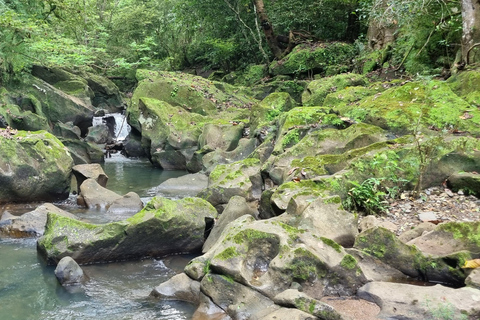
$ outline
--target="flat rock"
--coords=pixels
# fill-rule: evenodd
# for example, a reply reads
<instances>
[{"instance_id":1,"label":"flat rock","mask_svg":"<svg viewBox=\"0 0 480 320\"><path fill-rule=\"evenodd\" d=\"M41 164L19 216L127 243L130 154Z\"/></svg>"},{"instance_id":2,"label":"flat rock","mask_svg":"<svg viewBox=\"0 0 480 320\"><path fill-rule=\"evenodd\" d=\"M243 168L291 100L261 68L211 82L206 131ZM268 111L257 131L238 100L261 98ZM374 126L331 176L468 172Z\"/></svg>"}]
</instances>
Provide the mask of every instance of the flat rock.
<instances>
[{"instance_id":1,"label":"flat rock","mask_svg":"<svg viewBox=\"0 0 480 320\"><path fill-rule=\"evenodd\" d=\"M158 196L172 197L193 197L208 186L208 177L201 173L197 173L193 174L189 174L176 178L172 178L165 181L161 184L155 188L155 190Z\"/></svg>"}]
</instances>

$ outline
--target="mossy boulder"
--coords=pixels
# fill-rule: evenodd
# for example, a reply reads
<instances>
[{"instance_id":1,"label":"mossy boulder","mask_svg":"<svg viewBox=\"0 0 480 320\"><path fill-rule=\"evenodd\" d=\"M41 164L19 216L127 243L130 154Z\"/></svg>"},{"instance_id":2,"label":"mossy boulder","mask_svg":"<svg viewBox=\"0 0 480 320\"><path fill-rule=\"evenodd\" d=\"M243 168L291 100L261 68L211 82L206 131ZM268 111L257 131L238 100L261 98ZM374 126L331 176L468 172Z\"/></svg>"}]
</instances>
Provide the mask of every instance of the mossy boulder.
<instances>
[{"instance_id":1,"label":"mossy boulder","mask_svg":"<svg viewBox=\"0 0 480 320\"><path fill-rule=\"evenodd\" d=\"M301 96L310 81L294 79L288 76L276 76L266 81L247 88L251 93L250 95L257 99L262 100L272 93L277 92L285 92L289 94L294 99L296 103L301 103Z\"/></svg>"},{"instance_id":2,"label":"mossy boulder","mask_svg":"<svg viewBox=\"0 0 480 320\"><path fill-rule=\"evenodd\" d=\"M305 90L302 95L302 102L304 106L322 106L324 102L326 96L330 93L340 90L353 86L364 86L368 83L368 79L362 75L351 73L347 73L312 81Z\"/></svg>"},{"instance_id":3,"label":"mossy boulder","mask_svg":"<svg viewBox=\"0 0 480 320\"><path fill-rule=\"evenodd\" d=\"M410 82L398 87L394 87L376 95L363 99L357 104L348 105L338 109L340 114L358 121L363 121L402 134L415 132L417 122L421 128L430 128L438 130L465 131L475 136L480 135L480 111L455 94L446 83L434 80L427 83L415 82Z\"/></svg>"},{"instance_id":4,"label":"mossy boulder","mask_svg":"<svg viewBox=\"0 0 480 320\"><path fill-rule=\"evenodd\" d=\"M145 257L158 257L178 253L192 253L201 250L204 240L204 234L206 226L206 220L216 218L217 213L213 207L204 200L197 198L186 198L176 201L155 197L147 204L144 209L127 220L101 225L95 225L71 219L54 214L48 214L45 235L38 240L38 251L45 256L48 264L55 264L65 256L70 256L80 264L84 264L139 259Z\"/></svg>"},{"instance_id":5,"label":"mossy boulder","mask_svg":"<svg viewBox=\"0 0 480 320\"><path fill-rule=\"evenodd\" d=\"M299 283L305 293L317 298L329 294L341 294L352 295L366 280L356 265L345 267L341 265L347 254L340 245L332 246L320 239L321 234L289 224L293 221L292 217L277 217L267 220L254 221L246 215L227 225L217 243L203 256L209 259L210 272L229 277L234 281L255 289L272 299L281 292L289 288L293 282Z\"/></svg>"},{"instance_id":6,"label":"mossy boulder","mask_svg":"<svg viewBox=\"0 0 480 320\"><path fill-rule=\"evenodd\" d=\"M209 179L209 186L199 194L199 197L204 198L216 207L220 205L224 205L228 203L231 197L236 196L241 196L247 199L247 201L252 201L260 198L262 182L260 174L260 160L253 158L249 158L228 164L217 165L210 174Z\"/></svg>"},{"instance_id":7,"label":"mossy boulder","mask_svg":"<svg viewBox=\"0 0 480 320\"><path fill-rule=\"evenodd\" d=\"M0 129L0 186L0 202L11 202L20 201L24 202L35 201L53 201L67 198L69 194L71 171L73 164L72 158L62 143L53 135L45 131L30 132L22 131L12 131Z\"/></svg>"},{"instance_id":8,"label":"mossy boulder","mask_svg":"<svg viewBox=\"0 0 480 320\"><path fill-rule=\"evenodd\" d=\"M172 105L181 107L188 111L204 115L212 115L217 114L217 111L224 110L231 108L247 108L251 106L255 100L244 96L243 94L238 94L240 90L226 83L215 82L196 76L184 73L162 72L157 72L145 70L138 70L136 76L139 82L133 94L130 105L127 110L128 114L129 123L138 129L139 98L151 98L167 102Z\"/></svg>"},{"instance_id":9,"label":"mossy boulder","mask_svg":"<svg viewBox=\"0 0 480 320\"><path fill-rule=\"evenodd\" d=\"M474 70L470 70L462 71L456 74L452 75L447 81L448 86L459 96L469 103L475 106L480 106L480 92L477 90L480 86L480 73L478 69Z\"/></svg>"},{"instance_id":10,"label":"mossy boulder","mask_svg":"<svg viewBox=\"0 0 480 320\"><path fill-rule=\"evenodd\" d=\"M455 173L448 178L447 183L450 189L456 192L460 190L467 194L475 195L476 197L480 197L480 175L476 172L461 172L459 173Z\"/></svg>"},{"instance_id":11,"label":"mossy boulder","mask_svg":"<svg viewBox=\"0 0 480 320\"><path fill-rule=\"evenodd\" d=\"M329 67L341 65L348 66L357 53L354 45L340 42L333 42L331 43L320 43L315 45L305 44L299 45L294 48L291 53L284 58L280 60L272 62L269 67L270 73L274 75L296 75L310 71L317 73L326 73Z\"/></svg>"},{"instance_id":12,"label":"mossy boulder","mask_svg":"<svg viewBox=\"0 0 480 320\"><path fill-rule=\"evenodd\" d=\"M49 130L50 128L47 119L43 116L29 110L27 111L22 110L19 106L12 104L8 104L6 105L0 106L0 116L6 124L12 128L20 130L30 131Z\"/></svg>"},{"instance_id":13,"label":"mossy boulder","mask_svg":"<svg viewBox=\"0 0 480 320\"><path fill-rule=\"evenodd\" d=\"M102 163L105 159L103 150L98 146L94 144L81 140L74 139L60 138L60 140L62 143L68 150L74 161L75 165L81 164L98 163Z\"/></svg>"},{"instance_id":14,"label":"mossy boulder","mask_svg":"<svg viewBox=\"0 0 480 320\"><path fill-rule=\"evenodd\" d=\"M193 152L197 150L198 140L202 131L202 125L206 120L204 116L195 113L191 113L181 108L172 106L166 102L150 98L140 98L138 105L138 122L142 136L142 144L153 164L164 169L177 169L179 170L186 169L186 162L191 159Z\"/></svg>"},{"instance_id":15,"label":"mossy boulder","mask_svg":"<svg viewBox=\"0 0 480 320\"><path fill-rule=\"evenodd\" d=\"M381 227L375 227L366 230L358 235L354 247L377 258L383 262L411 277L430 281L434 281L456 285L463 285L466 276L461 268L468 254L452 252L452 253L440 256L433 256L425 252L425 254L414 245L408 245L402 242L395 234L388 230Z\"/></svg>"},{"instance_id":16,"label":"mossy boulder","mask_svg":"<svg viewBox=\"0 0 480 320\"><path fill-rule=\"evenodd\" d=\"M274 150L274 155L269 158L262 167L262 172L267 172L272 180L277 184L294 179L312 178L328 174L332 174L343 169L355 158L371 151L385 147L384 141L388 140L387 136L385 131L378 127L365 124L359 123L342 130L331 128L310 128L304 136L294 145L286 149L283 148L286 143L285 139L289 137L290 133L284 136L283 140L277 143ZM297 132L298 128L289 131ZM327 118L331 115L329 114L323 119ZM314 110L315 108L306 108Z\"/></svg>"},{"instance_id":17,"label":"mossy boulder","mask_svg":"<svg viewBox=\"0 0 480 320\"><path fill-rule=\"evenodd\" d=\"M288 111L295 107L296 103L287 92L275 92L270 94L264 99L259 103L253 106L251 110L250 123L250 130L251 134L255 135L257 130L269 125L271 122L284 112Z\"/></svg>"}]
</instances>

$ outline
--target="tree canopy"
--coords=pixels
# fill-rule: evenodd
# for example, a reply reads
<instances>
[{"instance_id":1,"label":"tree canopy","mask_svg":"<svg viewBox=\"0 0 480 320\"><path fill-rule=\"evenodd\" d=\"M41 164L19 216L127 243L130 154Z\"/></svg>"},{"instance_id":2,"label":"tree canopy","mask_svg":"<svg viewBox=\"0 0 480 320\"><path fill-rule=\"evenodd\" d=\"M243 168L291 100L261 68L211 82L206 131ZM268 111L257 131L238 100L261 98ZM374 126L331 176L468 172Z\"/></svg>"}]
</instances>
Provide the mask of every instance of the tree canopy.
<instances>
[{"instance_id":1,"label":"tree canopy","mask_svg":"<svg viewBox=\"0 0 480 320\"><path fill-rule=\"evenodd\" d=\"M394 64L403 65L409 72L421 72L451 66L462 43L462 32L471 27L462 25L462 12L467 7L457 0L278 0L111 0L0 0L0 68L3 81L9 81L27 71L33 64L91 69L109 75L126 76L139 67L175 70L196 67L219 69L230 71L278 59L294 46L302 42L323 41L346 41L358 43L359 48L374 47L367 41L378 41L366 29L375 27L379 30L391 29L395 42L390 49ZM472 40L464 52L476 43Z\"/></svg>"}]
</instances>

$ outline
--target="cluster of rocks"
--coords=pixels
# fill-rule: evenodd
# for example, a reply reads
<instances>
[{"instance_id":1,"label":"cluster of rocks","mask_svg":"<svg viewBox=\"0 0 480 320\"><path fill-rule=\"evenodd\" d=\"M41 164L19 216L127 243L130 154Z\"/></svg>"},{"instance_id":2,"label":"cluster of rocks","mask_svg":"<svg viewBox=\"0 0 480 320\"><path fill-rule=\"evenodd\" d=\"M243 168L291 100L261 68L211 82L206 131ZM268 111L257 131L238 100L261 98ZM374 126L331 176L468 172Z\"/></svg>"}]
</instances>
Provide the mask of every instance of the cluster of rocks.
<instances>
[{"instance_id":1,"label":"cluster of rocks","mask_svg":"<svg viewBox=\"0 0 480 320\"><path fill-rule=\"evenodd\" d=\"M372 218L359 220L358 214L345 210L342 203L363 180L371 178L383 183L384 191L438 185L445 181L453 190L478 196L480 192L477 173L480 167L478 109L471 107L475 89L462 87L466 77L477 78L476 72L469 71L449 81L371 83L363 75L347 74L311 81L301 96L302 107L285 92L277 92L260 101L250 98L247 89L184 74L139 70L136 75L139 82L126 113L132 130L125 148L130 155L146 155L154 165L166 169L188 170L196 175L169 182L156 189L162 195L179 196L192 184L191 198L171 200L158 195L141 209L136 195L116 195L105 188L106 178L98 167L74 167L80 203L105 210L140 211L128 219L101 225L88 224L60 214L47 213L44 235L38 239L38 251L53 265L68 256L81 264L107 262L188 252L203 252L187 265L183 273L160 285L151 294L156 297L189 301L198 306L194 318L242 319L348 319L349 315L329 305L325 299L330 296L355 297L377 303L382 318L429 319L446 308L455 316L479 317L480 313L480 272L463 268L465 261L477 258L480 253L480 221L445 222L427 227L421 225L407 236L399 236L382 221ZM67 164L62 177L68 177L73 163L69 154L54 139L46 144L38 138L35 143L56 159L65 154ZM443 284L429 287L408 284L412 279ZM31 157L39 167L46 154ZM16 148L1 140L0 147ZM21 162L17 171L20 176L25 167ZM11 164L2 162L0 167L3 171ZM30 159L31 151L25 151L24 159ZM49 175L57 169L44 168ZM53 151L54 144L59 145L58 154Z\"/></svg>"}]
</instances>

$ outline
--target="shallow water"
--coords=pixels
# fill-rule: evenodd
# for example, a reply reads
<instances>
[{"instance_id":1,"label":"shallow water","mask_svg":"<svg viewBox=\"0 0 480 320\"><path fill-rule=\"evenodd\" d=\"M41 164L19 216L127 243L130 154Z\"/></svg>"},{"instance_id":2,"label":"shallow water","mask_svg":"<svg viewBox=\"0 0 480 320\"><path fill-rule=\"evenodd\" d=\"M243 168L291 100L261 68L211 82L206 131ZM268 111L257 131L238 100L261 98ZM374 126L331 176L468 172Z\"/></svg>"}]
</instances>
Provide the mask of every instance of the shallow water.
<instances>
[{"instance_id":1,"label":"shallow water","mask_svg":"<svg viewBox=\"0 0 480 320\"><path fill-rule=\"evenodd\" d=\"M192 256L173 256L160 259L146 259L141 261L91 265L82 267L90 279L81 289L65 288L59 285L55 277L53 266L46 266L42 258L37 255L35 239L22 240L0 239L0 320L53 319L165 319L173 320L190 319L194 309L190 304L179 302L161 302L148 297L152 289L175 274L181 272ZM167 172L151 167L148 161L113 157L106 161L104 169L109 177L108 188L120 194L134 191L147 201L150 196L147 191L169 178L185 174L185 172ZM86 210L75 205L73 196L69 201L56 204L77 215L79 219L94 222L106 222L125 218L121 216L109 216L100 211ZM32 211L36 205L15 206L19 212Z\"/></svg>"}]
</instances>

